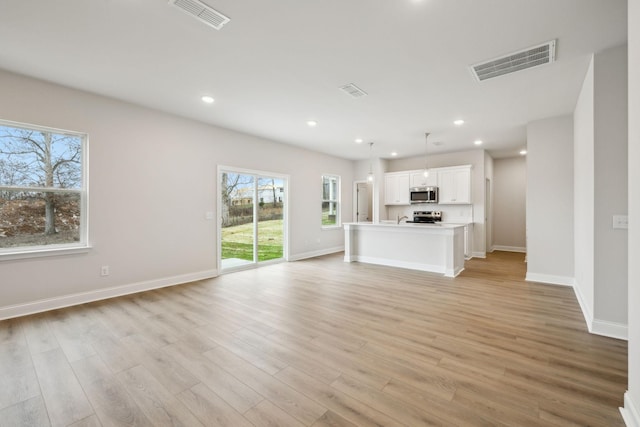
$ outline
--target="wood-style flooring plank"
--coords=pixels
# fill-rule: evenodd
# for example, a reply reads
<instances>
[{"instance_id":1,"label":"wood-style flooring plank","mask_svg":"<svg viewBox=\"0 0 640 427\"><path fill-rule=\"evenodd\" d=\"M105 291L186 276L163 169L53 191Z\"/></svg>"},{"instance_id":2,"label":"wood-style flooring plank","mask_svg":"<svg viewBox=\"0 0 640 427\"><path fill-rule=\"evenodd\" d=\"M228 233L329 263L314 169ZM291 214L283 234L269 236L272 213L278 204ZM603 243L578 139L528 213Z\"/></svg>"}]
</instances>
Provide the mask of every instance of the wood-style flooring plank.
<instances>
[{"instance_id":1,"label":"wood-style flooring plank","mask_svg":"<svg viewBox=\"0 0 640 427\"><path fill-rule=\"evenodd\" d=\"M445 425L447 421L438 414L427 411L421 411L385 393L371 388L357 381L345 376L341 376L331 384L331 386L354 398L359 400L372 407L380 408L382 412L403 423L410 426L416 425L425 426L436 426Z\"/></svg>"},{"instance_id":2,"label":"wood-style flooring plank","mask_svg":"<svg viewBox=\"0 0 640 427\"><path fill-rule=\"evenodd\" d=\"M46 314L40 314L25 318L22 324L25 336L29 347L32 354L39 353L59 348L59 345L48 323Z\"/></svg>"},{"instance_id":3,"label":"wood-style flooring plank","mask_svg":"<svg viewBox=\"0 0 640 427\"><path fill-rule=\"evenodd\" d=\"M310 425L323 415L327 409L298 391L290 387L231 352L221 346L204 353L207 357L252 388L286 412L306 425Z\"/></svg>"},{"instance_id":4,"label":"wood-style flooring plank","mask_svg":"<svg viewBox=\"0 0 640 427\"><path fill-rule=\"evenodd\" d=\"M41 396L36 396L0 410L0 427L32 427L34 426L43 427L51 426L44 402Z\"/></svg>"},{"instance_id":5,"label":"wood-style flooring plank","mask_svg":"<svg viewBox=\"0 0 640 427\"><path fill-rule=\"evenodd\" d=\"M226 402L213 391L204 385L200 383L187 390L184 391L177 395L180 400L204 425L212 427L250 427L253 425L230 405Z\"/></svg>"},{"instance_id":6,"label":"wood-style flooring plank","mask_svg":"<svg viewBox=\"0 0 640 427\"><path fill-rule=\"evenodd\" d=\"M115 377L108 377L83 385L89 398L102 425L106 427L132 426L151 427L156 426L146 416L134 401L125 388Z\"/></svg>"},{"instance_id":7,"label":"wood-style flooring plank","mask_svg":"<svg viewBox=\"0 0 640 427\"><path fill-rule=\"evenodd\" d=\"M33 361L52 426L64 426L87 417L94 413L91 405L87 399L83 390L75 376L64 353L59 349L33 355Z\"/></svg>"},{"instance_id":8,"label":"wood-style flooring plank","mask_svg":"<svg viewBox=\"0 0 640 427\"><path fill-rule=\"evenodd\" d=\"M138 406L146 416L154 425L159 426L167 425L172 426L176 426L193 427L204 426L178 399L164 388L153 376L148 370L142 366L137 366L120 373L116 375L119 380L123 384Z\"/></svg>"},{"instance_id":9,"label":"wood-style flooring plank","mask_svg":"<svg viewBox=\"0 0 640 427\"><path fill-rule=\"evenodd\" d=\"M131 335L120 340L128 354L146 368L151 374L158 381L172 394L176 394L193 386L201 382L192 373L160 349L156 349L140 335Z\"/></svg>"},{"instance_id":10,"label":"wood-style flooring plank","mask_svg":"<svg viewBox=\"0 0 640 427\"><path fill-rule=\"evenodd\" d=\"M339 415L330 410L328 410L321 418L312 425L312 427L357 427L357 425L351 422Z\"/></svg>"},{"instance_id":11,"label":"wood-style flooring plank","mask_svg":"<svg viewBox=\"0 0 640 427\"><path fill-rule=\"evenodd\" d=\"M352 422L359 426L374 427L379 427L383 426L390 427L402 426L402 424L376 408L369 406L361 401L346 394L322 382L317 380L294 368L290 367L278 373L276 377L294 389L303 390L309 396L320 403L331 411Z\"/></svg>"},{"instance_id":12,"label":"wood-style flooring plank","mask_svg":"<svg viewBox=\"0 0 640 427\"><path fill-rule=\"evenodd\" d=\"M29 349L22 327L22 319L14 319L0 323L0 410L21 402L39 396L41 392Z\"/></svg>"},{"instance_id":13,"label":"wood-style flooring plank","mask_svg":"<svg viewBox=\"0 0 640 427\"><path fill-rule=\"evenodd\" d=\"M196 349L190 347L183 343L180 342L164 347L162 350L172 357L179 363L215 392L235 409L242 414L265 398L252 388L235 377L205 356Z\"/></svg>"},{"instance_id":14,"label":"wood-style flooring plank","mask_svg":"<svg viewBox=\"0 0 640 427\"><path fill-rule=\"evenodd\" d=\"M86 418L78 421L68 426L69 427L102 427L102 425L96 415L92 415L92 416Z\"/></svg>"},{"instance_id":15,"label":"wood-style flooring plank","mask_svg":"<svg viewBox=\"0 0 640 427\"><path fill-rule=\"evenodd\" d=\"M454 279L431 273L356 263L344 263L341 254L267 266L185 284L0 322L0 422L18 425L143 426L175 424L247 427L251 425L360 426L564 426L623 427L620 411L627 382L627 342L590 334L575 296L571 288L525 281L524 255L497 251L482 259L467 260L463 273Z\"/></svg>"},{"instance_id":16,"label":"wood-style flooring plank","mask_svg":"<svg viewBox=\"0 0 640 427\"><path fill-rule=\"evenodd\" d=\"M264 400L254 407L249 410L245 415L248 420L256 427L304 427L305 425L272 403L268 400Z\"/></svg>"}]
</instances>

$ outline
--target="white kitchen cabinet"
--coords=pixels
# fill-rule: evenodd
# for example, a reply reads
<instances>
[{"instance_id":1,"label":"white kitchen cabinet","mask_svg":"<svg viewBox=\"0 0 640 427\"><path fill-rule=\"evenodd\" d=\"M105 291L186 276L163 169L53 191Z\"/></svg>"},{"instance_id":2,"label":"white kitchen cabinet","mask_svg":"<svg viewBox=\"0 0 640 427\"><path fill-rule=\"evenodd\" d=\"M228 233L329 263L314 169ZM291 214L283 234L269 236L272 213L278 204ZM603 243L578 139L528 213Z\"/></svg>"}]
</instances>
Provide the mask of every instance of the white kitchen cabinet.
<instances>
[{"instance_id":1,"label":"white kitchen cabinet","mask_svg":"<svg viewBox=\"0 0 640 427\"><path fill-rule=\"evenodd\" d=\"M410 174L406 172L401 172L399 173L386 173L384 178L385 182L384 191L384 197L385 205L410 205L410 196L409 192L410 184Z\"/></svg>"},{"instance_id":2,"label":"white kitchen cabinet","mask_svg":"<svg viewBox=\"0 0 640 427\"><path fill-rule=\"evenodd\" d=\"M471 165L443 168L438 168L439 204L471 204Z\"/></svg>"},{"instance_id":3,"label":"white kitchen cabinet","mask_svg":"<svg viewBox=\"0 0 640 427\"><path fill-rule=\"evenodd\" d=\"M429 169L428 172L429 172L428 177L424 177L424 170L415 171L411 171L410 175L410 179L411 187L412 187L438 186L438 174L437 170L433 169Z\"/></svg>"}]
</instances>

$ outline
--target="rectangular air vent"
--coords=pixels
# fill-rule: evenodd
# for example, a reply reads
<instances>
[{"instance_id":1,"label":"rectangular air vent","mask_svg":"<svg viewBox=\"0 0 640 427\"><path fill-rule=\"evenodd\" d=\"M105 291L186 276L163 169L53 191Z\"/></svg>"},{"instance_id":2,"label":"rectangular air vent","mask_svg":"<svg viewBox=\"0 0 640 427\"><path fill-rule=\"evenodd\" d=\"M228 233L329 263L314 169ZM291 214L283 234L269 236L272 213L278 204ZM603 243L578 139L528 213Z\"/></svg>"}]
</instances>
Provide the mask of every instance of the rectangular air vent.
<instances>
[{"instance_id":1,"label":"rectangular air vent","mask_svg":"<svg viewBox=\"0 0 640 427\"><path fill-rule=\"evenodd\" d=\"M218 30L219 30L230 21L230 18L217 11L203 3L197 0L169 0L169 3L172 4L186 13L194 17L204 23Z\"/></svg>"},{"instance_id":2,"label":"rectangular air vent","mask_svg":"<svg viewBox=\"0 0 640 427\"><path fill-rule=\"evenodd\" d=\"M519 51L505 56L481 63L470 66L471 72L477 81L481 81L538 66L551 63L555 60L555 48L556 42L554 40L549 42Z\"/></svg>"},{"instance_id":3,"label":"rectangular air vent","mask_svg":"<svg viewBox=\"0 0 640 427\"><path fill-rule=\"evenodd\" d=\"M357 98L362 97L367 95L367 93L352 83L351 83L338 88L343 91L352 97Z\"/></svg>"}]
</instances>

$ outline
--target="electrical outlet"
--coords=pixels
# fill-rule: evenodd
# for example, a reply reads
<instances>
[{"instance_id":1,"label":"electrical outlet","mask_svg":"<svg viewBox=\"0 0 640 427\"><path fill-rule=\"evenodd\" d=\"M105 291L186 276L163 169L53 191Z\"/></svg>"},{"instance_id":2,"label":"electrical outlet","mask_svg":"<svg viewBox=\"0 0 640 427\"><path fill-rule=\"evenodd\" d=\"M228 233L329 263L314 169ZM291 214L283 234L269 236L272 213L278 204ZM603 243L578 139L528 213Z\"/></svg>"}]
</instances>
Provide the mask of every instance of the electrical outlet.
<instances>
[{"instance_id":1,"label":"electrical outlet","mask_svg":"<svg viewBox=\"0 0 640 427\"><path fill-rule=\"evenodd\" d=\"M109 276L110 272L109 266L107 265L103 266L102 266L100 271L100 275L104 277L107 276Z\"/></svg>"}]
</instances>

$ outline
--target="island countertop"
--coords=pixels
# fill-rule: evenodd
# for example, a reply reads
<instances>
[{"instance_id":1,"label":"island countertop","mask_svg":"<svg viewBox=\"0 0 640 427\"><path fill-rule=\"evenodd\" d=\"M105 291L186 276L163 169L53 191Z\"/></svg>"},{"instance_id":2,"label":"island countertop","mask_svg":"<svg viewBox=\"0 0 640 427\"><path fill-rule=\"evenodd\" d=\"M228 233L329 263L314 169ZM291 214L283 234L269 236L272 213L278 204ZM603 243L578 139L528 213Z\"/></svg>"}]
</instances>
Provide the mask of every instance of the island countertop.
<instances>
[{"instance_id":1,"label":"island countertop","mask_svg":"<svg viewBox=\"0 0 640 427\"><path fill-rule=\"evenodd\" d=\"M349 223L344 223L343 226L363 226L386 227L398 227L403 228L410 227L432 229L448 229L460 227L464 227L466 224L458 223L418 223L400 222L399 224L395 221L384 221L386 222L374 223L369 222Z\"/></svg>"},{"instance_id":2,"label":"island countertop","mask_svg":"<svg viewBox=\"0 0 640 427\"><path fill-rule=\"evenodd\" d=\"M344 223L345 235L345 262L362 262L441 273L449 277L456 277L464 268L464 224L437 224L384 222L386 223Z\"/></svg>"}]
</instances>

